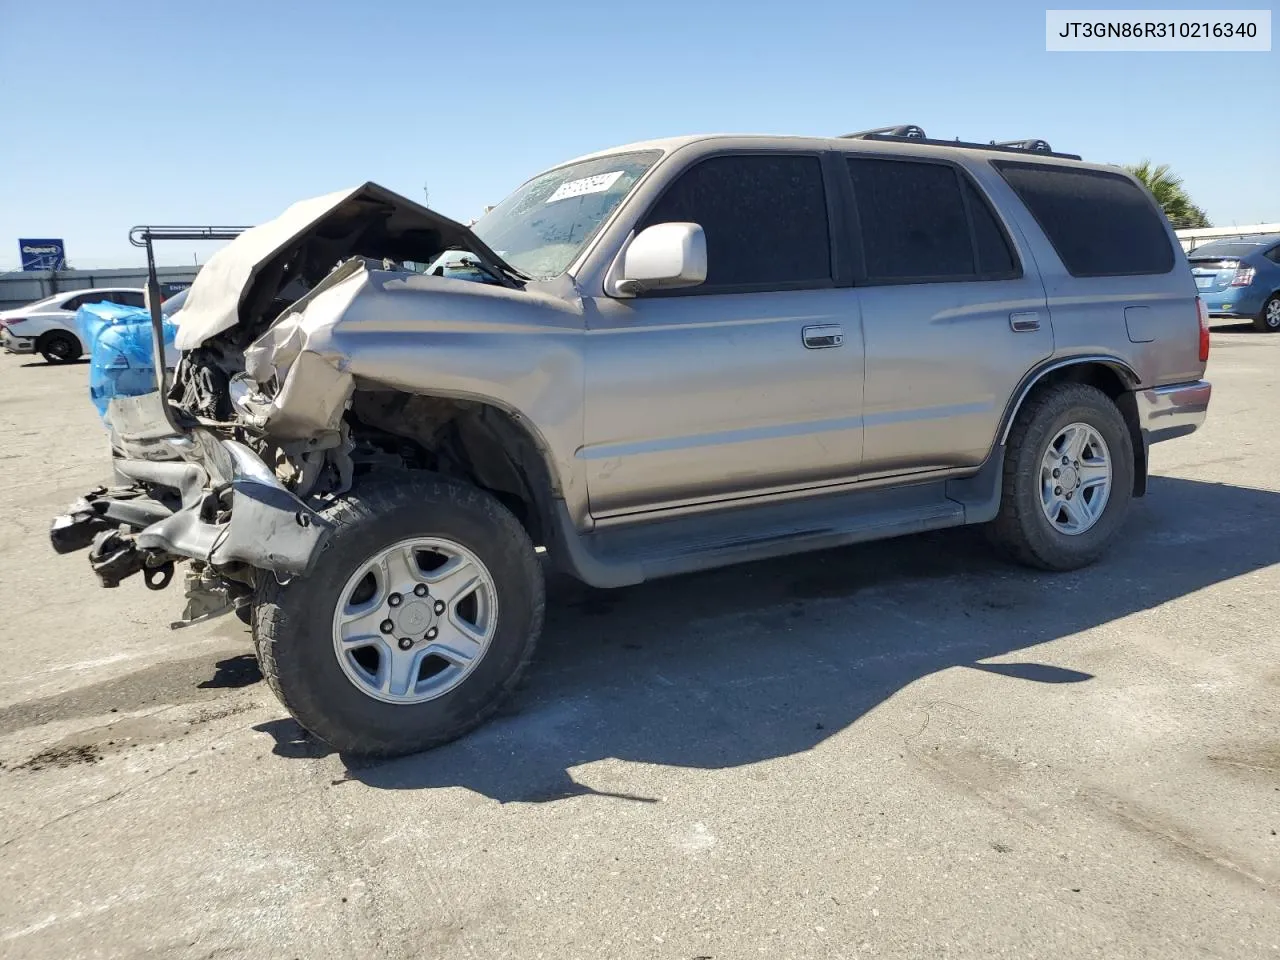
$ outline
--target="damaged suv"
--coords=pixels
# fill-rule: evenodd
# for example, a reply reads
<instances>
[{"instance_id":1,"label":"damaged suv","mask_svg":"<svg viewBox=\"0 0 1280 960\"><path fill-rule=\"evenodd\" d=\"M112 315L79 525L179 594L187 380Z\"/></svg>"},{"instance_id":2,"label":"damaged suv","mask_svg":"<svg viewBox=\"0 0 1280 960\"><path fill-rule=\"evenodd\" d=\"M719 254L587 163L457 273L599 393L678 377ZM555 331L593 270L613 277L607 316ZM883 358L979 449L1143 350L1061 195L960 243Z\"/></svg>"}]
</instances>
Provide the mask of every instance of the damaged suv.
<instances>
[{"instance_id":1,"label":"damaged suv","mask_svg":"<svg viewBox=\"0 0 1280 960\"><path fill-rule=\"evenodd\" d=\"M1207 412L1207 324L1188 265L1158 207L1129 174L1036 147L977 145L875 133L828 139L710 136L655 141L598 153L538 174L469 229L374 184L300 203L228 244L205 265L190 290L177 340L183 359L155 393L109 401L114 484L90 492L52 525L56 550L85 549L104 587L136 574L159 590L185 560L186 623L233 611L250 621L257 654L269 685L302 726L340 750L376 756L413 752L453 739L489 717L528 664L543 622L545 564L598 588L961 524L980 524L1018 561L1058 571L1090 564L1119 536L1131 499L1145 493L1148 444L1194 431ZM452 277L415 272L449 250Z\"/></svg>"}]
</instances>

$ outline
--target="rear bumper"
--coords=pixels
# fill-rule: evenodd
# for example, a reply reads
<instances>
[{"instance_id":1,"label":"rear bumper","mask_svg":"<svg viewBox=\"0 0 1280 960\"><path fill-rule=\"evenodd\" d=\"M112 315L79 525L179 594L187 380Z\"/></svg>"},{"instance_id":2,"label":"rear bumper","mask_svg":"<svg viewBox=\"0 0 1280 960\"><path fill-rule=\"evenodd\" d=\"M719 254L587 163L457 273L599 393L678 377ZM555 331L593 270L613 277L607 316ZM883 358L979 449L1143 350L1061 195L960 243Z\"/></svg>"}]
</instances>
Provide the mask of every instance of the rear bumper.
<instances>
[{"instance_id":1,"label":"rear bumper","mask_svg":"<svg viewBox=\"0 0 1280 960\"><path fill-rule=\"evenodd\" d=\"M1160 442L1192 433L1202 425L1205 419L1212 390L1211 384L1203 380L1155 387L1135 392L1139 421L1144 437L1148 443Z\"/></svg>"},{"instance_id":2,"label":"rear bumper","mask_svg":"<svg viewBox=\"0 0 1280 960\"><path fill-rule=\"evenodd\" d=\"M1231 287L1217 292L1205 291L1199 294L1200 298L1205 304L1210 318L1252 318L1260 311L1265 297L1261 289L1251 287Z\"/></svg>"}]
</instances>

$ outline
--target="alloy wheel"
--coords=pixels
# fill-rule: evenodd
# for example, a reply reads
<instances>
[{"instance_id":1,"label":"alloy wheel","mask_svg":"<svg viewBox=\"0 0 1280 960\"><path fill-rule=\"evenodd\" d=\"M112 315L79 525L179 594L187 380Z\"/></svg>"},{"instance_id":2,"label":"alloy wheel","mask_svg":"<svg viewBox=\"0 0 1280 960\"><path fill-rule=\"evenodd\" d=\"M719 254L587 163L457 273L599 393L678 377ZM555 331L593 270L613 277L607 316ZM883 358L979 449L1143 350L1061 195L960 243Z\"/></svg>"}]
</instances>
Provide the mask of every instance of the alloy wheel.
<instances>
[{"instance_id":1,"label":"alloy wheel","mask_svg":"<svg viewBox=\"0 0 1280 960\"><path fill-rule=\"evenodd\" d=\"M1105 441L1097 430L1086 423L1076 422L1063 427L1048 445L1042 458L1040 481L1042 507L1046 517L1057 531L1072 536L1085 533L1095 525L1102 515L1110 495L1113 474L1110 452Z\"/></svg>"},{"instance_id":2,"label":"alloy wheel","mask_svg":"<svg viewBox=\"0 0 1280 960\"><path fill-rule=\"evenodd\" d=\"M334 651L347 678L366 695L384 702L405 705L429 701L452 691L474 670L487 651L497 626L497 593L492 575L474 553L455 541L439 538L406 539L383 549L359 567L342 589L333 618Z\"/></svg>"}]
</instances>

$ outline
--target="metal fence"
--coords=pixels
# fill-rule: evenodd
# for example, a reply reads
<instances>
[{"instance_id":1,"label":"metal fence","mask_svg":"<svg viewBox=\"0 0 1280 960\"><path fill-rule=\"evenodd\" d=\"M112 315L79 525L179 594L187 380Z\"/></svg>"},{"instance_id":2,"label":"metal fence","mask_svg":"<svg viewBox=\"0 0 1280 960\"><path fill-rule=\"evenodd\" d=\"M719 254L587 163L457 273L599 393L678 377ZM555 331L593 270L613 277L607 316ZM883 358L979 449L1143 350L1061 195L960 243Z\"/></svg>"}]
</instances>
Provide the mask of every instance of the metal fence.
<instances>
[{"instance_id":1,"label":"metal fence","mask_svg":"<svg viewBox=\"0 0 1280 960\"><path fill-rule=\"evenodd\" d=\"M0 310L14 308L52 295L76 290L115 287L144 287L147 277L146 266L131 268L43 271L17 271L0 274ZM184 267L158 267L157 272L162 285L188 285L194 280L198 266Z\"/></svg>"},{"instance_id":2,"label":"metal fence","mask_svg":"<svg viewBox=\"0 0 1280 960\"><path fill-rule=\"evenodd\" d=\"M1185 252L1190 252L1204 243L1215 240L1257 235L1280 235L1280 223L1265 223L1241 226L1181 229L1174 230Z\"/></svg>"}]
</instances>

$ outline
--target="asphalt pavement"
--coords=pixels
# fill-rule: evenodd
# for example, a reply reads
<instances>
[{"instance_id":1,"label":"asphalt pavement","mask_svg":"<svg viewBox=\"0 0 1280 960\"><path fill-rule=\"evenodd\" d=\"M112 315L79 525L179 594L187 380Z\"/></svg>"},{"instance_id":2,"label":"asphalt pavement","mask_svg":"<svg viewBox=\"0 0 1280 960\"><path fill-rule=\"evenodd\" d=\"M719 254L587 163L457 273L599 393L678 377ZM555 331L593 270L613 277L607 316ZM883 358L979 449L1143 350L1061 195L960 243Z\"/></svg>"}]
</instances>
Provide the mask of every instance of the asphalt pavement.
<instances>
[{"instance_id":1,"label":"asphalt pavement","mask_svg":"<svg viewBox=\"0 0 1280 960\"><path fill-rule=\"evenodd\" d=\"M86 394L87 367L0 355L0 955L8 958L419 957L445 958L1044 957L1280 957L1280 360L1280 338L1229 326L1213 333L1214 403L1201 433L1153 448L1150 496L1136 503L1116 550L1088 571L1049 576L1005 564L965 529L768 562L609 592L553 583L543 644L523 689L498 719L460 742L424 755L375 765L351 762L303 735L262 683L243 628L234 618L173 632L180 591L148 592L138 577L111 591L99 589L83 556L56 557L47 545L48 519L105 475L106 440Z\"/></svg>"}]
</instances>

